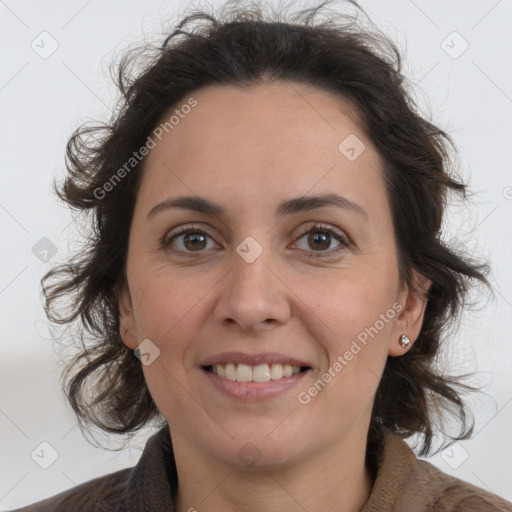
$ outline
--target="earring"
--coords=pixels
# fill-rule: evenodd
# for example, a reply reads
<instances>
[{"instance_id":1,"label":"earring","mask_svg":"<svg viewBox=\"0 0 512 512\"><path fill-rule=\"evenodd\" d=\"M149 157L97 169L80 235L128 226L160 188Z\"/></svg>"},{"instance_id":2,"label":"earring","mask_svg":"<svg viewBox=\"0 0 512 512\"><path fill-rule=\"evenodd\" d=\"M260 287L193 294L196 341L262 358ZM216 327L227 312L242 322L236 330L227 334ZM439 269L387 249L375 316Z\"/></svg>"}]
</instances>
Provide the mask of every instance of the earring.
<instances>
[{"instance_id":1,"label":"earring","mask_svg":"<svg viewBox=\"0 0 512 512\"><path fill-rule=\"evenodd\" d=\"M410 338L406 335L404 334L400 336L399 342L402 348L406 349L410 347L411 342Z\"/></svg>"}]
</instances>

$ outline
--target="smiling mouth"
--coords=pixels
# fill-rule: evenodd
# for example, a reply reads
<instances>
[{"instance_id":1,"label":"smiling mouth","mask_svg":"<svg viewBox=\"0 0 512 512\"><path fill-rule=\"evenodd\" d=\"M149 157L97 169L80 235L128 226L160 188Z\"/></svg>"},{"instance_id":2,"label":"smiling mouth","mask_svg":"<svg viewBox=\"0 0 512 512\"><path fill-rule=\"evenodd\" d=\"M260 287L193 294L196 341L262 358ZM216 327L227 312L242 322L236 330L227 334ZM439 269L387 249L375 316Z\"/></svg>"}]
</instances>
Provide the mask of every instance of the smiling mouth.
<instances>
[{"instance_id":1,"label":"smiling mouth","mask_svg":"<svg viewBox=\"0 0 512 512\"><path fill-rule=\"evenodd\" d=\"M218 364L201 367L206 371L228 380L242 382L267 382L290 377L311 369L309 366L294 366L287 364L280 364L276 363L268 364L262 364L254 366L243 364L228 363L226 364Z\"/></svg>"}]
</instances>

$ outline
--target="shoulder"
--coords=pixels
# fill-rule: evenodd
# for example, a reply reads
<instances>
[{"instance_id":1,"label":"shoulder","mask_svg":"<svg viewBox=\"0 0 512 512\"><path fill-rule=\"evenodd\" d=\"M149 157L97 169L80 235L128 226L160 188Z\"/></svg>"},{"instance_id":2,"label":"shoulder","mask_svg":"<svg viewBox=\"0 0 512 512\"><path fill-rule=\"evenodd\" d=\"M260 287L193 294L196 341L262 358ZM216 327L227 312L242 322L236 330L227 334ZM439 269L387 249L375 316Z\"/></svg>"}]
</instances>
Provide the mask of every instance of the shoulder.
<instances>
[{"instance_id":1,"label":"shoulder","mask_svg":"<svg viewBox=\"0 0 512 512\"><path fill-rule=\"evenodd\" d=\"M421 486L429 492L423 491L428 510L454 512L512 512L512 504L502 498L483 489L443 472L429 462L418 460L415 470L417 477L410 480L414 488Z\"/></svg>"},{"instance_id":2,"label":"shoulder","mask_svg":"<svg viewBox=\"0 0 512 512\"><path fill-rule=\"evenodd\" d=\"M126 492L130 474L132 468L128 468L117 472L93 479L56 495L33 504L17 509L11 512L51 512L55 511L70 512L91 510L100 511L107 510L111 511L120 510L120 498Z\"/></svg>"},{"instance_id":3,"label":"shoulder","mask_svg":"<svg viewBox=\"0 0 512 512\"><path fill-rule=\"evenodd\" d=\"M378 454L377 473L374 485L368 501L362 512L393 512L397 511L420 512L512 512L512 504L502 498L487 491L443 472L431 463L418 459L412 450L403 439L386 431Z\"/></svg>"},{"instance_id":4,"label":"shoulder","mask_svg":"<svg viewBox=\"0 0 512 512\"><path fill-rule=\"evenodd\" d=\"M68 490L46 499L10 512L126 512L144 510L150 510L154 512L169 512L174 510L172 497L177 485L177 475L168 425L149 438L138 462L134 467L125 469L99 477L76 486Z\"/></svg>"}]
</instances>

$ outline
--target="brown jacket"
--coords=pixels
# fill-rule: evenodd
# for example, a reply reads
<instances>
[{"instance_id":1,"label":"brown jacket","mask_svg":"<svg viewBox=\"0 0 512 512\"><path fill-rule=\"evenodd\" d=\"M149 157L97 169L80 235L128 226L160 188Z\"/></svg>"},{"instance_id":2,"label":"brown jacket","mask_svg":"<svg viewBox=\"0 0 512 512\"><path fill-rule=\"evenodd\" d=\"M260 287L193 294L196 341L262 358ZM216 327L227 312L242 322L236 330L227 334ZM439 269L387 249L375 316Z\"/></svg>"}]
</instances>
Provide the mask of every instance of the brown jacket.
<instances>
[{"instance_id":1,"label":"brown jacket","mask_svg":"<svg viewBox=\"0 0 512 512\"><path fill-rule=\"evenodd\" d=\"M379 453L376 478L370 497L361 512L490 512L495 511L512 512L512 504L490 493L444 473L428 462L418 460L407 444L398 436L386 433ZM155 434L149 439L139 461L136 466L100 477L32 505L17 510L12 512L135 512L174 512L172 493L176 489L177 477L168 426Z\"/></svg>"}]
</instances>

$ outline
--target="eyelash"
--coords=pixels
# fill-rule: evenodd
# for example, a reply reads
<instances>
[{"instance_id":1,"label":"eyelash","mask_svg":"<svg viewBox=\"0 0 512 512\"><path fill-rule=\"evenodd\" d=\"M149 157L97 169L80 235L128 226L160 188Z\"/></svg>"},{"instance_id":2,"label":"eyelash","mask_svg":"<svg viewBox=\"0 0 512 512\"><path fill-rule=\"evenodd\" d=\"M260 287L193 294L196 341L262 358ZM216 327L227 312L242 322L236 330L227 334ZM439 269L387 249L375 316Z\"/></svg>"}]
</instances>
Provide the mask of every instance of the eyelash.
<instances>
[{"instance_id":1,"label":"eyelash","mask_svg":"<svg viewBox=\"0 0 512 512\"><path fill-rule=\"evenodd\" d=\"M326 233L334 237L341 245L335 249L324 251L306 251L312 253L312 256L317 258L330 257L346 249L350 246L350 241L346 235L327 225L321 224L315 224L297 238L297 241L304 237L304 236L316 231ZM181 235L189 233L200 234L205 235L213 239L207 232L202 229L197 228L193 226L185 226L177 232L169 239L166 233L162 240L161 245L163 249L171 250L169 247L173 241ZM176 252L180 252L191 255L195 252L200 253L204 251L183 251L179 250ZM305 251L303 248L301 251Z\"/></svg>"}]
</instances>

